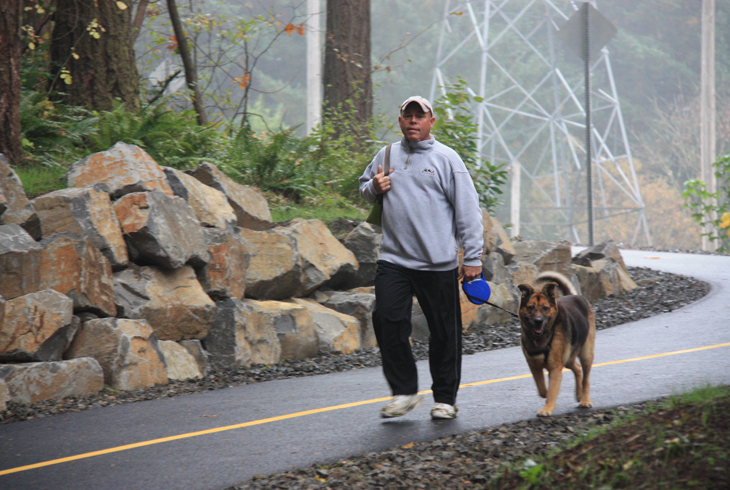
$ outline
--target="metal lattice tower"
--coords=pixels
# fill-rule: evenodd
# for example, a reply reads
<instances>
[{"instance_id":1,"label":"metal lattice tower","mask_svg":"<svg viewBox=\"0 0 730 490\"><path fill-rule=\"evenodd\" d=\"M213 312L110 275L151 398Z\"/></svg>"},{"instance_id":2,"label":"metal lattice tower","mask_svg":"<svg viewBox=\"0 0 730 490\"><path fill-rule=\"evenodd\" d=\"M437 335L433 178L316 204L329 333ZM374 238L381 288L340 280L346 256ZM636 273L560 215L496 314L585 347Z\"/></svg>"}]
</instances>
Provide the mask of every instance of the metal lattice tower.
<instances>
[{"instance_id":1,"label":"metal lattice tower","mask_svg":"<svg viewBox=\"0 0 730 490\"><path fill-rule=\"evenodd\" d=\"M565 0L446 0L431 95L431 101L444 93L457 76L463 78L476 102L471 109L478 124L478 148L482 157L494 164L505 164L510 171L509 198L496 212L502 221L511 223L512 235L533 239L568 239L581 244L587 233L587 203L584 88L583 61L566 49L557 32L579 7L577 2ZM651 245L648 226L615 85L608 51L604 46L591 61L592 156L594 180L594 216L598 237Z\"/></svg>"}]
</instances>

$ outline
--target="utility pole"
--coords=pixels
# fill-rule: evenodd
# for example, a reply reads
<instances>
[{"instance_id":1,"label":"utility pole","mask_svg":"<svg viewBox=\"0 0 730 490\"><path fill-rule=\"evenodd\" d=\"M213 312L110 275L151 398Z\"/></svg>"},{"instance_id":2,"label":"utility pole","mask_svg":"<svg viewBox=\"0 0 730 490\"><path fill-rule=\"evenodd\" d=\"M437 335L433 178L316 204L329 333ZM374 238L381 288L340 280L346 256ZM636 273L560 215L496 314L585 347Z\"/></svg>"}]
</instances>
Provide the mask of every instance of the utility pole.
<instances>
[{"instance_id":1,"label":"utility pole","mask_svg":"<svg viewBox=\"0 0 730 490\"><path fill-rule=\"evenodd\" d=\"M306 131L309 136L315 128L321 121L322 99L322 65L321 42L321 32L320 23L321 15L320 0L307 0L307 4L308 26L306 35L307 53L307 98Z\"/></svg>"},{"instance_id":2,"label":"utility pole","mask_svg":"<svg viewBox=\"0 0 730 490\"><path fill-rule=\"evenodd\" d=\"M717 183L712 165L716 159L715 96L715 0L702 0L701 74L701 134L700 139L701 179L707 186L708 192L715 193L717 189ZM715 243L706 236L702 236L702 251L714 251L716 247ZM703 233L709 233L713 231L713 227L709 225L704 228ZM715 212L711 212L710 221L714 221L717 217Z\"/></svg>"},{"instance_id":3,"label":"utility pole","mask_svg":"<svg viewBox=\"0 0 730 490\"><path fill-rule=\"evenodd\" d=\"M593 204L592 145L591 99L590 92L591 52L590 39L590 18L591 4L585 1L581 7L583 27L583 54L584 60L585 112L586 139L585 144L586 151L587 209L588 244L591 248L594 244L594 213Z\"/></svg>"}]
</instances>

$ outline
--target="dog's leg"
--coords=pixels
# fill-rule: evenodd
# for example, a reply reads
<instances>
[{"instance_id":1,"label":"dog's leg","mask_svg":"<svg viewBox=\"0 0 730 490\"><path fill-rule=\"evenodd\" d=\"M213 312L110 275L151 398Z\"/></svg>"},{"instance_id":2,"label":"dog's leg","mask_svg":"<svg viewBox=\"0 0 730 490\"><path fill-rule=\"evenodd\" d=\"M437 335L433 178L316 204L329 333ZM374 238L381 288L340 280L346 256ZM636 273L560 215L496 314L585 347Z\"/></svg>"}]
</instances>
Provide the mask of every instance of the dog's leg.
<instances>
[{"instance_id":1,"label":"dog's leg","mask_svg":"<svg viewBox=\"0 0 730 490\"><path fill-rule=\"evenodd\" d=\"M593 361L593 345L591 344L583 347L580 358L583 371L582 394L581 398L579 400L579 407L584 408L591 408L592 404L590 400L590 373Z\"/></svg>"},{"instance_id":2,"label":"dog's leg","mask_svg":"<svg viewBox=\"0 0 730 490\"><path fill-rule=\"evenodd\" d=\"M579 407L584 408L591 408L592 404L590 398L590 374L594 358L594 351L596 334L594 312L590 310L588 319L589 329L588 336L578 355L583 369L583 391L581 399L579 401Z\"/></svg>"},{"instance_id":3,"label":"dog's leg","mask_svg":"<svg viewBox=\"0 0 730 490\"><path fill-rule=\"evenodd\" d=\"M580 402L582 398L583 394L583 373L581 367L576 358L573 358L572 362L569 363L567 367L572 370L575 376L575 393L576 401Z\"/></svg>"},{"instance_id":4,"label":"dog's leg","mask_svg":"<svg viewBox=\"0 0 730 490\"><path fill-rule=\"evenodd\" d=\"M546 398L548 391L545 382L545 377L543 371L543 367L542 362L536 362L528 360L528 365L531 371L533 377L540 397Z\"/></svg>"},{"instance_id":5,"label":"dog's leg","mask_svg":"<svg viewBox=\"0 0 730 490\"><path fill-rule=\"evenodd\" d=\"M537 412L537 416L546 417L552 415L556 406L556 402L561 386L563 365L560 364L549 369L549 385L547 395L547 400L545 406L541 410Z\"/></svg>"}]
</instances>

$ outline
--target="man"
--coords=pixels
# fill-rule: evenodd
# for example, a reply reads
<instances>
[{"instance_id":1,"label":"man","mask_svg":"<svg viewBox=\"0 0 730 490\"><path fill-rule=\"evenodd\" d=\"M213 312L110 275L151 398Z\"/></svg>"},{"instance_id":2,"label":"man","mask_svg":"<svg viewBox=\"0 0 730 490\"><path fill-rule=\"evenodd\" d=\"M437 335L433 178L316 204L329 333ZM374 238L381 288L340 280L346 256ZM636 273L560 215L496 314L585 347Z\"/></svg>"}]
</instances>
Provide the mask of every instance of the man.
<instances>
[{"instance_id":1,"label":"man","mask_svg":"<svg viewBox=\"0 0 730 490\"><path fill-rule=\"evenodd\" d=\"M422 404L422 396L418 394L417 368L410 345L412 297L415 293L427 321L430 333L429 360L434 400L431 416L435 419L451 419L457 416L456 398L461 372L462 327L459 294L459 279L470 281L481 276L483 237L482 216L475 187L464 163L455 151L435 140L430 133L435 120L430 102L422 97L413 95L400 106L399 124L404 138L391 146L389 175L383 173L385 148L378 153L359 180L361 197L372 203L379 194L383 194L381 257L378 263L375 281L376 304L373 313L374 329L382 357L384 374L393 394L391 402L381 409L381 416L387 418L401 416ZM459 271L459 245L464 248L463 269Z\"/></svg>"}]
</instances>

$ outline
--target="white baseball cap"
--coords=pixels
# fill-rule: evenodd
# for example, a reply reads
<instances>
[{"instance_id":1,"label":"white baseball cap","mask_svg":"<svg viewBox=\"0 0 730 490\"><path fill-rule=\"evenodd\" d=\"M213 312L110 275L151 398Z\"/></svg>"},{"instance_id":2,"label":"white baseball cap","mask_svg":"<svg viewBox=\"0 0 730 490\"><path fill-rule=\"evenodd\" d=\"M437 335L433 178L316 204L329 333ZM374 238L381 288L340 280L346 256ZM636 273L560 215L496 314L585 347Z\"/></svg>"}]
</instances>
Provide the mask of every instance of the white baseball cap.
<instances>
[{"instance_id":1,"label":"white baseball cap","mask_svg":"<svg viewBox=\"0 0 730 490\"><path fill-rule=\"evenodd\" d=\"M432 106L428 100L420 96L412 96L407 99L400 105L400 109L401 113L410 103L414 102L418 103L421 108L424 112L429 112L433 113Z\"/></svg>"}]
</instances>

